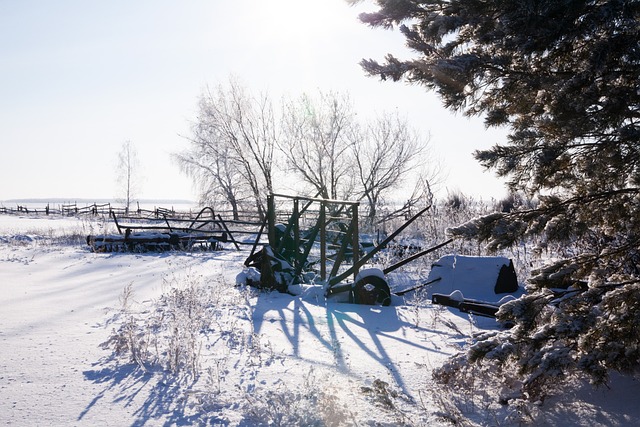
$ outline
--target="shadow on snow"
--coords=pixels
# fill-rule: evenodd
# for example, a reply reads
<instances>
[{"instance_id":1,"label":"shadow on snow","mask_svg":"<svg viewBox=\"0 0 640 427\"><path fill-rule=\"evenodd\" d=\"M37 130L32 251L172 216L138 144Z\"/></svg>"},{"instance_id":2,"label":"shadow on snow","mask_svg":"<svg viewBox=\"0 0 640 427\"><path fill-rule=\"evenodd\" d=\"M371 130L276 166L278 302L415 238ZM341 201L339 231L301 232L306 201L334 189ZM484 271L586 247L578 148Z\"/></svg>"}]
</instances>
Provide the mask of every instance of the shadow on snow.
<instances>
[{"instance_id":1,"label":"shadow on snow","mask_svg":"<svg viewBox=\"0 0 640 427\"><path fill-rule=\"evenodd\" d=\"M185 391L189 389L172 374L161 370L147 371L132 363L126 364L119 364L113 355L95 364L96 369L82 372L87 380L104 386L103 390L97 395L92 400L80 414L77 421L82 421L100 400L109 399L109 403L119 404L130 410L132 419L131 426L143 426L150 422L155 425L161 420L163 425L189 426L198 422L200 414L189 414L188 400Z\"/></svg>"}]
</instances>

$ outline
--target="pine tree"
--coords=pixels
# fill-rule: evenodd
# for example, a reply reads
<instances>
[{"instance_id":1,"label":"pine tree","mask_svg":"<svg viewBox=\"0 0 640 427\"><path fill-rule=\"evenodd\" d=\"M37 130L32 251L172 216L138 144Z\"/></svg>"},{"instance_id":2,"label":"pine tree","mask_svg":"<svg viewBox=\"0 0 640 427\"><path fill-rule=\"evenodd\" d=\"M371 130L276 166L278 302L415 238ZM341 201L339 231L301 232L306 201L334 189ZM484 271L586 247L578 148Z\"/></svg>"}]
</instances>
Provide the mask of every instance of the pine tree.
<instances>
[{"instance_id":1,"label":"pine tree","mask_svg":"<svg viewBox=\"0 0 640 427\"><path fill-rule=\"evenodd\" d=\"M538 236L547 244L572 245L573 255L557 259L534 272L528 283L529 296L502 306L499 317L517 324L511 331L488 334L480 338L463 359L459 358L437 373L441 379L449 379L452 365L461 370L473 364L497 364L505 375L518 377L521 392L530 398L540 398L551 385L573 373L585 373L596 383L606 382L609 371L638 372L640 362L640 1L618 0L453 0L449 1L377 0L378 11L361 15L361 21L375 27L399 28L416 57L402 60L388 54L384 63L364 59L361 64L367 73L395 81L403 79L437 92L447 108L483 117L487 126L506 126L509 130L507 141L474 153L480 163L506 179L510 189L540 199L540 205L530 208L488 215L451 230L454 235L477 238L486 241L491 249L505 248L529 236ZM561 294L553 288L568 289Z\"/></svg>"}]
</instances>

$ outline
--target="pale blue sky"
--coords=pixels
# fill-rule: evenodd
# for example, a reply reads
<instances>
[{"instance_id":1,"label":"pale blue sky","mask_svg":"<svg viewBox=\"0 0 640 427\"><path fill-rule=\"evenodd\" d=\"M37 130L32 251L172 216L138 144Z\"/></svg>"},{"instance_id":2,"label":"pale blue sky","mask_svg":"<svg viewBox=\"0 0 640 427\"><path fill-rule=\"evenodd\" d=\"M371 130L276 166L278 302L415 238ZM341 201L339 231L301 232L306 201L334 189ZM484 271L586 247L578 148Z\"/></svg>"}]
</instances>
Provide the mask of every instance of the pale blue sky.
<instances>
[{"instance_id":1,"label":"pale blue sky","mask_svg":"<svg viewBox=\"0 0 640 427\"><path fill-rule=\"evenodd\" d=\"M362 116L395 109L408 116L413 126L431 137L431 145L443 165L449 176L443 188L484 197L504 195L501 184L472 160L471 151L503 140L505 131L485 131L480 120L456 116L444 110L437 98L420 87L381 81L365 76L358 64L361 58L382 58L387 51L407 56L401 35L388 31L370 29L357 21L358 13L374 8L365 2L354 9L342 0L191 0L187 1L151 0L0 0L0 199L53 197L84 198L112 198L118 193L114 175L117 154L123 142L129 139L139 151L144 177L142 198L196 198L190 182L170 160L170 153L185 149L190 120L194 119L197 100L204 87L224 83L232 75L253 91L268 91L275 100L284 94L296 96L305 91L331 90L348 92Z\"/></svg>"}]
</instances>

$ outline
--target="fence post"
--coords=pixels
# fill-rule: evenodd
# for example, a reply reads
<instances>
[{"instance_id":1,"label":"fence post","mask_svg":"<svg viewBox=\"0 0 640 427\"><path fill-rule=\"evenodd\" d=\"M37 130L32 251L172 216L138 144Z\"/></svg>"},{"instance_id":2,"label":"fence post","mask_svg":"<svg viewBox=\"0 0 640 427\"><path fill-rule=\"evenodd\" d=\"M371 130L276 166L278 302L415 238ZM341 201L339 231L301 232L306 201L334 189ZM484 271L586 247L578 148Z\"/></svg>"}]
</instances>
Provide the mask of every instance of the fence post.
<instances>
[{"instance_id":1,"label":"fence post","mask_svg":"<svg viewBox=\"0 0 640 427\"><path fill-rule=\"evenodd\" d=\"M326 221L326 208L325 201L321 201L320 210L319 226L320 232L320 246L321 280L324 281L326 280Z\"/></svg>"},{"instance_id":2,"label":"fence post","mask_svg":"<svg viewBox=\"0 0 640 427\"><path fill-rule=\"evenodd\" d=\"M274 248L276 247L275 236L275 203L273 194L269 194L267 197L267 209L268 231L268 241L270 246Z\"/></svg>"},{"instance_id":3,"label":"fence post","mask_svg":"<svg viewBox=\"0 0 640 427\"><path fill-rule=\"evenodd\" d=\"M359 258L359 228L358 223L359 219L358 210L359 204L357 203L352 206L352 224L353 229L352 240L353 262L353 265L357 266ZM354 282L356 281L356 277L359 271L359 267L354 270Z\"/></svg>"},{"instance_id":4,"label":"fence post","mask_svg":"<svg viewBox=\"0 0 640 427\"><path fill-rule=\"evenodd\" d=\"M294 201L293 212L292 218L294 219L293 225L294 243L294 247L296 251L295 259L298 264L300 263L300 253L299 255L300 239L299 216L300 216L299 209L299 199L295 197Z\"/></svg>"}]
</instances>

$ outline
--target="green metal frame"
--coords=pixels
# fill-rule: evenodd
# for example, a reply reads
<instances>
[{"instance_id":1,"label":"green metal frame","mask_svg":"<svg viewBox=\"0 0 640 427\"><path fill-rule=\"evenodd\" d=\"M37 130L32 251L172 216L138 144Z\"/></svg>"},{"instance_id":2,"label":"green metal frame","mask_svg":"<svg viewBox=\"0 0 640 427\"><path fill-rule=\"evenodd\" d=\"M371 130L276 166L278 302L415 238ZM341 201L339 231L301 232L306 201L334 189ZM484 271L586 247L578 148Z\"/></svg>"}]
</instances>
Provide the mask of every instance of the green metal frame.
<instances>
[{"instance_id":1,"label":"green metal frame","mask_svg":"<svg viewBox=\"0 0 640 427\"><path fill-rule=\"evenodd\" d=\"M319 234L320 254L320 279L325 282L338 273L340 267L345 260L348 247L352 247L354 263L358 262L359 256L358 213L359 202L286 195L273 193L267 196L267 229L269 244L277 252L282 254L288 242L292 242L295 252L293 260L296 276L300 275L308 260L310 252ZM341 241L331 272L327 275L328 248L327 235L327 226L338 219L350 221L347 230ZM285 228L284 237L278 241L276 237L277 212L276 203L276 198L292 201L293 207ZM309 228L306 237L301 239L300 219L314 204L318 206L318 217L315 225ZM338 217L329 216L329 212L342 215ZM354 278L358 274L358 269L352 269ZM333 211L329 207L336 207Z\"/></svg>"}]
</instances>

